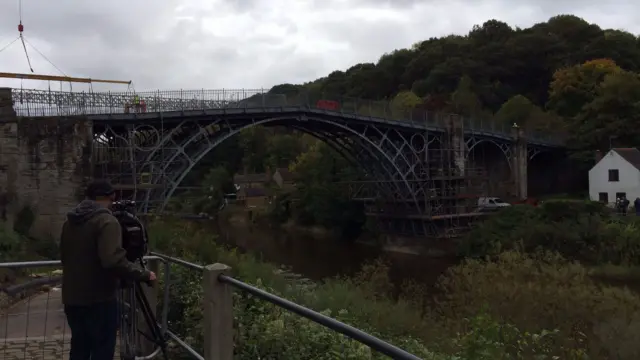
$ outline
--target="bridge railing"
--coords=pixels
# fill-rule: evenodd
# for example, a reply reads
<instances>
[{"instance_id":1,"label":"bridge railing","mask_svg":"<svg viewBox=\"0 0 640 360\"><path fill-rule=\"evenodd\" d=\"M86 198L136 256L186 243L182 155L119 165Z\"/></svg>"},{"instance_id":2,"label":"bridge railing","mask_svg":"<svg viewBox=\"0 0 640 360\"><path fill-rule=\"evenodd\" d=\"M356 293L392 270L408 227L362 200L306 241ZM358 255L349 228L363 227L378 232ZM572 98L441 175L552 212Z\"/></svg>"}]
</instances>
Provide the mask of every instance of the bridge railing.
<instances>
[{"instance_id":1,"label":"bridge railing","mask_svg":"<svg viewBox=\"0 0 640 360\"><path fill-rule=\"evenodd\" d=\"M433 112L418 108L407 109L399 106L390 101L377 101L323 94L303 93L285 95L269 93L263 89L245 89L155 91L141 92L69 92L23 89L12 89L12 99L16 113L20 116L61 116L142 113L219 109L252 109L259 112L265 109L300 108L344 115L367 117L413 123L421 127L427 126L445 128L451 117L457 115ZM490 119L464 117L463 122L465 131L489 133L508 137L513 135L512 125ZM561 143L561 139L556 135L531 131L527 133L528 138L544 142Z\"/></svg>"},{"instance_id":2,"label":"bridge railing","mask_svg":"<svg viewBox=\"0 0 640 360\"><path fill-rule=\"evenodd\" d=\"M280 308L285 312L305 318L354 340L375 351L396 359L416 359L420 358L355 328L236 279L230 275L230 268L222 264L203 266L160 254L153 254L146 258L151 267L158 275L157 287L145 289L162 332L169 341L170 358L185 358L207 360L232 360L235 353L252 354L251 344L245 344L239 333L239 319L247 315L241 312L250 310L234 307L234 300L241 296L248 296ZM0 263L0 359L67 359L69 352L71 335L65 318L61 297L62 275L60 261L33 261L23 262ZM138 359L162 358L159 347L149 342L142 336L134 336L121 328L117 353L135 354ZM289 338L278 339L280 347L290 347ZM256 332L251 337L268 336L274 337L273 333ZM275 347L273 338L261 343ZM121 295L121 306L130 304ZM278 320L271 327L278 328ZM144 327L139 318L138 325Z\"/></svg>"}]
</instances>

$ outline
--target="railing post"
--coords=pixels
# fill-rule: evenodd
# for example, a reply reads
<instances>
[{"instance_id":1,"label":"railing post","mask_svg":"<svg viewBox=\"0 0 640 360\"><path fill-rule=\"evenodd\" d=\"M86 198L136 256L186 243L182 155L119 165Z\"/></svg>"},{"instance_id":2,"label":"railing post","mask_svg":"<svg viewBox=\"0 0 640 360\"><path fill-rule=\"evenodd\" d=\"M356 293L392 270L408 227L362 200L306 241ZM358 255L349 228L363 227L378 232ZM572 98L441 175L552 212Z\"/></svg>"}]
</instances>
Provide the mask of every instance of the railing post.
<instances>
[{"instance_id":1,"label":"railing post","mask_svg":"<svg viewBox=\"0 0 640 360\"><path fill-rule=\"evenodd\" d=\"M223 283L218 280L218 276L223 274L228 275L231 269L229 266L217 263L205 267L203 279L204 297L204 356L205 360L232 360L234 347L233 333L233 309L232 288L227 284Z\"/></svg>"}]
</instances>

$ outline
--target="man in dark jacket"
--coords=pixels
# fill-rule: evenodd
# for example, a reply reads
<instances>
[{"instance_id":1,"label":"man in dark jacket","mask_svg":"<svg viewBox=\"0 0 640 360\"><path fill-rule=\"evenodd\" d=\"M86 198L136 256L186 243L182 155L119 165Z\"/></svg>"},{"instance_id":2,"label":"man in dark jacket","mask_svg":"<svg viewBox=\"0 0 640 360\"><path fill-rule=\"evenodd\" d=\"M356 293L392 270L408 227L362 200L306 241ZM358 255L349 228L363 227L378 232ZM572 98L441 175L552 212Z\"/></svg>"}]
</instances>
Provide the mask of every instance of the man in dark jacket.
<instances>
[{"instance_id":1,"label":"man in dark jacket","mask_svg":"<svg viewBox=\"0 0 640 360\"><path fill-rule=\"evenodd\" d=\"M87 199L83 201L73 210L67 214L67 220L63 226L60 242L60 248L63 272L62 298L64 309L71 332L70 360L113 360L117 336L118 318L116 294L120 278L136 281L155 281L155 274L142 268L126 260L126 252L122 247L122 239L121 226L110 210L115 194L113 187L108 182L98 180L89 184L86 193Z\"/></svg>"}]
</instances>

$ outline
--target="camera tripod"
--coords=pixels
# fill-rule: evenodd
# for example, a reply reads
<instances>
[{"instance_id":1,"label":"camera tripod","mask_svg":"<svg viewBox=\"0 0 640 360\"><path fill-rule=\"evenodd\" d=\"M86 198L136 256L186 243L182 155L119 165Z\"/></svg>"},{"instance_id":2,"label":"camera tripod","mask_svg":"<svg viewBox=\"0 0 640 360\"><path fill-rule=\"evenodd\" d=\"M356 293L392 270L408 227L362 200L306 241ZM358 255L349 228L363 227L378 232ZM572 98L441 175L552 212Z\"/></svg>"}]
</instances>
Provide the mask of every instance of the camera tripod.
<instances>
[{"instance_id":1,"label":"camera tripod","mask_svg":"<svg viewBox=\"0 0 640 360\"><path fill-rule=\"evenodd\" d=\"M141 360L152 359L158 354L158 350L162 351L164 360L168 360L167 347L167 341L157 321L148 299L145 294L140 282L130 282L121 287L120 296L120 356L122 360ZM158 347L151 354L145 355L142 354L143 349L139 348L138 339L138 333ZM138 329L138 313L142 314L144 320L144 324L149 333ZM144 268L144 262L140 261L141 264Z\"/></svg>"}]
</instances>

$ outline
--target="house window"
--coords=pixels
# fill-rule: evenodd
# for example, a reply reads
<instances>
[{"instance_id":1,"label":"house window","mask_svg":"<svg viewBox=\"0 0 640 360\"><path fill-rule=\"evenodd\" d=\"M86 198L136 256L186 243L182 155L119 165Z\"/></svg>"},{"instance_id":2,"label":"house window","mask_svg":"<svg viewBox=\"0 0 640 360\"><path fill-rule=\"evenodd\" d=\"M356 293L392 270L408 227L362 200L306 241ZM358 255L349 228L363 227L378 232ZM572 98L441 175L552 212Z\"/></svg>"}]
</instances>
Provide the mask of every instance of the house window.
<instances>
[{"instance_id":1,"label":"house window","mask_svg":"<svg viewBox=\"0 0 640 360\"><path fill-rule=\"evenodd\" d=\"M608 172L609 181L612 182L618 182L619 180L619 170L617 169L610 169Z\"/></svg>"},{"instance_id":2,"label":"house window","mask_svg":"<svg viewBox=\"0 0 640 360\"><path fill-rule=\"evenodd\" d=\"M624 192L617 192L616 195L616 199L626 198L626 193Z\"/></svg>"},{"instance_id":3,"label":"house window","mask_svg":"<svg viewBox=\"0 0 640 360\"><path fill-rule=\"evenodd\" d=\"M599 201L605 203L609 203L608 198L608 193L606 192L600 192L599 195Z\"/></svg>"}]
</instances>

